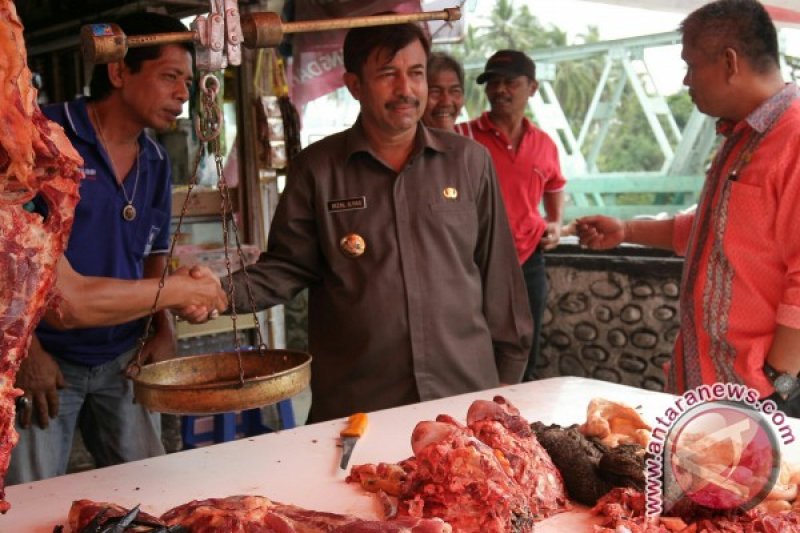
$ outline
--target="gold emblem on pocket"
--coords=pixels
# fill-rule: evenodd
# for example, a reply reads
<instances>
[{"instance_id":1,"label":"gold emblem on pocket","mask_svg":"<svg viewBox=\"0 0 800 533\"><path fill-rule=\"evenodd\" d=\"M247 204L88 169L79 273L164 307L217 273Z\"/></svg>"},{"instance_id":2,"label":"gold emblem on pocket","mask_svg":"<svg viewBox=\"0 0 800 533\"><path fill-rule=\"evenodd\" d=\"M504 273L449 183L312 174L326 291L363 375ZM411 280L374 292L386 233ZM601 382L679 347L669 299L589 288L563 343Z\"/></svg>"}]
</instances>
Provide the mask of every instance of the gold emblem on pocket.
<instances>
[{"instance_id":1,"label":"gold emblem on pocket","mask_svg":"<svg viewBox=\"0 0 800 533\"><path fill-rule=\"evenodd\" d=\"M364 238L357 234L353 233L344 236L340 241L340 247L344 254L350 257L356 258L364 254L366 248L366 244Z\"/></svg>"},{"instance_id":2,"label":"gold emblem on pocket","mask_svg":"<svg viewBox=\"0 0 800 533\"><path fill-rule=\"evenodd\" d=\"M456 188L452 187L446 187L443 191L443 196L448 199L456 199L458 196L458 192Z\"/></svg>"}]
</instances>

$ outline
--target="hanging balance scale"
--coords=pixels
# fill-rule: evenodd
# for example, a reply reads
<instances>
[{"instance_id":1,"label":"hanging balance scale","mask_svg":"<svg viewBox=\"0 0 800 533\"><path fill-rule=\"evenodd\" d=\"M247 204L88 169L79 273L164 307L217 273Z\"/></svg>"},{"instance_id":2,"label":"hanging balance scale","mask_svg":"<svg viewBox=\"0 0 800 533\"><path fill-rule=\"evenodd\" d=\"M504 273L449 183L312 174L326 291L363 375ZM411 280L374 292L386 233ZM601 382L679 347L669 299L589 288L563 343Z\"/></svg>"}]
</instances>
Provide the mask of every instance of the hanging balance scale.
<instances>
[{"instance_id":1,"label":"hanging balance scale","mask_svg":"<svg viewBox=\"0 0 800 533\"><path fill-rule=\"evenodd\" d=\"M195 159L187 193L177 225L175 235L180 233L193 189L197 182L199 163L207 149L215 161L221 209L221 219L225 261L229 286L230 313L234 342L234 350L180 357L146 365L140 364L145 338L141 339L137 355L127 371L133 382L136 401L154 411L177 414L209 414L244 410L274 403L295 395L309 385L311 355L303 352L268 348L263 340L248 276L245 271L243 277L251 311L254 319L257 348L253 350L242 350L237 327L237 312L233 297L231 248L235 247L241 266L245 265L238 229L232 211L230 193L222 173L223 169L220 136L223 118L217 97L221 82L212 74L204 74L200 83L202 113L195 119L195 129L202 144ZM173 236L168 259L173 257L176 240ZM155 311L160 293L159 289L153 307ZM166 270L158 286L163 287ZM150 315L145 332L149 330Z\"/></svg>"},{"instance_id":2,"label":"hanging balance scale","mask_svg":"<svg viewBox=\"0 0 800 533\"><path fill-rule=\"evenodd\" d=\"M136 401L153 411L175 414L211 414L244 410L275 403L295 395L309 385L311 356L303 352L268 348L263 338L246 269L242 276L255 325L258 347L252 350L242 350L237 329L230 255L230 230L241 265L245 265L237 225L233 217L229 191L223 175L220 134L224 118L217 97L220 85L213 72L241 62L241 43L250 48L273 47L279 45L285 34L434 20L455 21L460 19L460 8L451 8L440 11L283 23L276 13L258 12L243 14L240 21L237 0L210 0L211 8L208 17L198 16L189 32L144 35L127 37L116 24L92 24L81 28L81 47L85 60L90 64L110 63L124 58L128 48L194 41L198 71L205 72L200 83L202 112L195 119L195 129L201 145L197 152L188 189L150 316L147 321L135 359L129 366L127 374L133 382ZM166 276L197 177L200 160L206 150L214 156L221 202L221 218L234 344L234 350L181 357L143 365L140 358Z\"/></svg>"}]
</instances>

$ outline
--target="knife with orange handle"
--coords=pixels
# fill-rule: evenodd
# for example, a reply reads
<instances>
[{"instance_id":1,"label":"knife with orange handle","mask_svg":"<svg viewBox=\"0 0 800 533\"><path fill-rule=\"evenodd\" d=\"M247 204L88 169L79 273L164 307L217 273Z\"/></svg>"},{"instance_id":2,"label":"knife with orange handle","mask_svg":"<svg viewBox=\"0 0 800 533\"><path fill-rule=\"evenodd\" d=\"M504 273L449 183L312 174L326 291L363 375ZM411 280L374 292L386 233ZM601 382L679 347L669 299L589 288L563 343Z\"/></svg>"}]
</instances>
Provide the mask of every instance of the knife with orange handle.
<instances>
[{"instance_id":1,"label":"knife with orange handle","mask_svg":"<svg viewBox=\"0 0 800 533\"><path fill-rule=\"evenodd\" d=\"M366 413L355 413L348 418L347 426L340 433L343 449L342 458L340 464L340 469L345 470L347 467L354 448L357 441L365 432L368 422L368 418Z\"/></svg>"}]
</instances>

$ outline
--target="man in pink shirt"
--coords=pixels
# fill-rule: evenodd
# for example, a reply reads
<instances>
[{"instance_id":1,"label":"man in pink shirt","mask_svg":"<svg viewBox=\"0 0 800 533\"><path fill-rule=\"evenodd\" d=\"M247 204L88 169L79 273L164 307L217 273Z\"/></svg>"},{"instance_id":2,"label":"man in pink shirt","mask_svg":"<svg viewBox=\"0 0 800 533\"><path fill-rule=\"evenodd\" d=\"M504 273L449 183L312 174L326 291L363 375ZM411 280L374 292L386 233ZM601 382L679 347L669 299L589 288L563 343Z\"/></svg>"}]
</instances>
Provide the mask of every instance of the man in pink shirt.
<instances>
[{"instance_id":1,"label":"man in pink shirt","mask_svg":"<svg viewBox=\"0 0 800 533\"><path fill-rule=\"evenodd\" d=\"M488 148L494 164L527 288L530 307L535 324L534 339L524 379L529 381L535 378L534 370L540 349L540 336L548 289L543 252L556 247L559 241L564 201L565 179L561 172L556 144L543 131L534 126L525 115L529 98L533 96L538 88L534 62L524 53L514 50L500 50L490 57L483 73L478 76L477 83L486 85L485 90L491 109L472 121L456 125L456 131L471 137ZM545 217L539 211L540 202L544 205Z\"/></svg>"},{"instance_id":2,"label":"man in pink shirt","mask_svg":"<svg viewBox=\"0 0 800 533\"><path fill-rule=\"evenodd\" d=\"M696 10L682 22L683 58L688 68L684 81L695 104L704 113L719 118L718 131L726 138L711 166L696 212L666 220L622 221L606 217L586 217L577 224L582 244L600 250L628 242L671 249L685 256L681 293L681 328L668 374L669 387L677 393L715 382L743 383L776 402L788 415L800 416L800 257L800 240L797 236L800 207L800 89L794 84L785 84L780 71L776 30L763 6L754 0L718 0Z\"/></svg>"}]
</instances>

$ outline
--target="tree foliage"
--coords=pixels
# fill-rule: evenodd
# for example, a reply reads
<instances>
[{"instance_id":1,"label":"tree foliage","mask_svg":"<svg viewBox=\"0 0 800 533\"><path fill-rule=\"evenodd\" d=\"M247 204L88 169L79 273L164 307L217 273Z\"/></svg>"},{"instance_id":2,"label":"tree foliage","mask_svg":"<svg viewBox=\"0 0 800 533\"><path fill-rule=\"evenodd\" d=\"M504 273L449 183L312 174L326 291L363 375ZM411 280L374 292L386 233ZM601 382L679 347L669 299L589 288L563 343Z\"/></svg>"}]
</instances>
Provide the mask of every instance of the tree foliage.
<instances>
[{"instance_id":1,"label":"tree foliage","mask_svg":"<svg viewBox=\"0 0 800 533\"><path fill-rule=\"evenodd\" d=\"M532 14L528 6L512 0L497 0L491 13L486 20L468 27L463 42L455 45L445 45L446 51L461 61L466 68L465 107L469 116L474 118L488 107L483 88L475 81L487 59L495 52L502 49L516 49L528 52L537 49L567 45L567 36L565 32L552 26L547 28L540 23L537 17Z\"/></svg>"},{"instance_id":2,"label":"tree foliage","mask_svg":"<svg viewBox=\"0 0 800 533\"><path fill-rule=\"evenodd\" d=\"M543 25L522 0L496 0L489 17L476 25L468 26L464 41L456 45L446 45L446 50L461 61L466 69L465 106L468 116L474 118L489 107L482 88L475 81L489 56L498 50L508 48L521 50L532 55L535 50L600 41L598 27L590 26L572 42L568 42L567 34L557 27ZM640 105L627 85L598 159L598 169L605 172L626 171L655 171L662 167L664 159ZM551 83L575 136L579 133L602 74L606 59L603 54L585 59L558 63L555 76ZM693 107L686 91L667 98L680 130L684 126ZM613 73L608 87L614 86L622 72ZM589 130L589 142L593 133ZM591 143L585 143L586 151Z\"/></svg>"}]
</instances>

